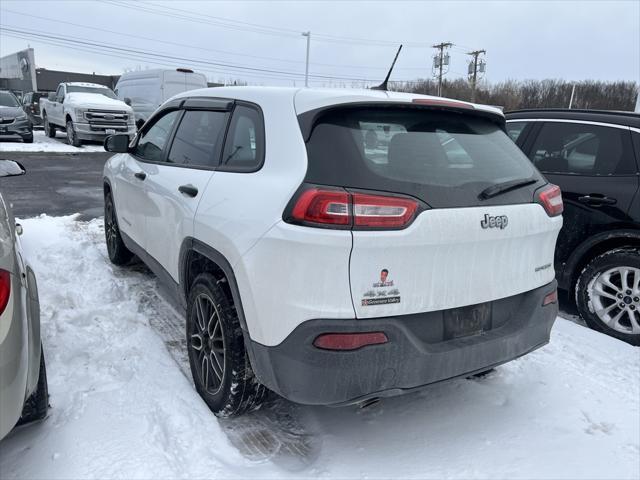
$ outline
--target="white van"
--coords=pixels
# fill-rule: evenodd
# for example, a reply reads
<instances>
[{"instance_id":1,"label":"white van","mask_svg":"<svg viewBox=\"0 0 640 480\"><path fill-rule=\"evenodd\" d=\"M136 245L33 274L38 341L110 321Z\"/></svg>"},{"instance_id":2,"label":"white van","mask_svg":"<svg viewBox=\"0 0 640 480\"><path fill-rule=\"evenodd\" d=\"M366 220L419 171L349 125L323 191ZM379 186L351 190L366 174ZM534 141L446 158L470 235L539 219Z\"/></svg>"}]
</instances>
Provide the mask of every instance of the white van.
<instances>
[{"instance_id":1,"label":"white van","mask_svg":"<svg viewBox=\"0 0 640 480\"><path fill-rule=\"evenodd\" d=\"M189 69L179 68L174 70L164 69L153 69L124 73L120 78L114 91L118 97L133 108L138 129L159 106L174 95L191 90L208 87L207 82L204 74L194 72Z\"/></svg>"}]
</instances>

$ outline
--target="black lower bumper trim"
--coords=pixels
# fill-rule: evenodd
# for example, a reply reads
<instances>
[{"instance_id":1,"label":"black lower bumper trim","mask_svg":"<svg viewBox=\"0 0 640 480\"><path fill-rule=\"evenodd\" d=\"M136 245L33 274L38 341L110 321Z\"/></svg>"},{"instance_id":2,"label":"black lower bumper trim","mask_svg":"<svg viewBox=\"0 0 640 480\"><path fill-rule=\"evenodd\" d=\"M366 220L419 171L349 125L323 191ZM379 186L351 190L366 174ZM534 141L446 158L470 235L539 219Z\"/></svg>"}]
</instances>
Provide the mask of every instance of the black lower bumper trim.
<instances>
[{"instance_id":1,"label":"black lower bumper trim","mask_svg":"<svg viewBox=\"0 0 640 480\"><path fill-rule=\"evenodd\" d=\"M300 325L279 345L270 347L251 341L249 347L253 368L258 378L264 385L286 398L297 403L320 405L339 405L359 402L369 398L392 396L418 389L430 384L483 371L519 357L549 342L550 331L558 312L557 303L542 307L542 300L558 285L554 282L529 292L491 302L491 325L481 333L453 339L446 339L445 311L430 312L419 314L369 319L322 319L310 320ZM353 351L336 351L322 350L313 346L314 339L322 333L337 332L362 332L383 331L389 339L389 343L369 346Z\"/></svg>"}]
</instances>

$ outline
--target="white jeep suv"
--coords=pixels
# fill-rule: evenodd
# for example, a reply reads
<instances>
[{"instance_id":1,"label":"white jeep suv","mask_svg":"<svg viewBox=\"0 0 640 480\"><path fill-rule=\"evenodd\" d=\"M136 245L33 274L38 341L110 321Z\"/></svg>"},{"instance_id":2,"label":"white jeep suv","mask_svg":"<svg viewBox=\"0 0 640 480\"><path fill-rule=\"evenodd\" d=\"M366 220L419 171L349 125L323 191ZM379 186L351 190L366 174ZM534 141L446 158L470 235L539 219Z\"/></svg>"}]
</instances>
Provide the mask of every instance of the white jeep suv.
<instances>
[{"instance_id":1,"label":"white jeep suv","mask_svg":"<svg viewBox=\"0 0 640 480\"><path fill-rule=\"evenodd\" d=\"M158 109L131 143L120 134L107 138L105 148L115 154L104 168L105 231L110 261L124 265L135 253L155 272L186 311L186 340L193 377L198 392L216 415L237 415L260 404L266 388L298 403L332 405L357 403L406 392L443 380L483 372L546 344L558 309L552 256L562 220L562 199L558 187L549 184L506 135L504 116L494 108L433 97L377 91L235 87L194 90L176 96Z\"/></svg>"}]
</instances>

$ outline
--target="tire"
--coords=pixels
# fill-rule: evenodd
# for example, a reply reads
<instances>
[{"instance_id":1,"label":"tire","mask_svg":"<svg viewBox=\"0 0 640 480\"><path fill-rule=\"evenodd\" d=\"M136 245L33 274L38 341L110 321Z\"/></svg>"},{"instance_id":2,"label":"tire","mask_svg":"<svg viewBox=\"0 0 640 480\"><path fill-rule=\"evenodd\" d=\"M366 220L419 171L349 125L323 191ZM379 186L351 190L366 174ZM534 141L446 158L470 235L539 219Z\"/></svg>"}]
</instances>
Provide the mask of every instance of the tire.
<instances>
[{"instance_id":1,"label":"tire","mask_svg":"<svg viewBox=\"0 0 640 480\"><path fill-rule=\"evenodd\" d=\"M132 252L128 250L123 241L120 233L117 221L117 217L113 200L111 193L105 194L105 215L104 219L105 239L109 258L112 263L119 266L127 264L133 256Z\"/></svg>"},{"instance_id":2,"label":"tire","mask_svg":"<svg viewBox=\"0 0 640 480\"><path fill-rule=\"evenodd\" d=\"M234 305L222 286L226 280L218 280L210 273L203 273L196 278L191 287L188 300L186 329L188 356L196 390L214 414L219 417L232 417L241 415L245 412L259 408L266 396L267 389L259 383L252 370L245 347L243 334Z\"/></svg>"},{"instance_id":3,"label":"tire","mask_svg":"<svg viewBox=\"0 0 640 480\"><path fill-rule=\"evenodd\" d=\"M43 127L46 135L50 138L55 138L56 134L56 130L55 126L49 123L46 113L44 113L43 116Z\"/></svg>"},{"instance_id":4,"label":"tire","mask_svg":"<svg viewBox=\"0 0 640 480\"><path fill-rule=\"evenodd\" d=\"M636 346L640 346L640 249L632 247L623 247L606 252L594 258L582 271L575 285L575 294L576 304L579 314L589 327Z\"/></svg>"},{"instance_id":5,"label":"tire","mask_svg":"<svg viewBox=\"0 0 640 480\"><path fill-rule=\"evenodd\" d=\"M45 360L43 350L41 344L41 352L39 374L37 388L25 402L22 413L17 425L21 425L35 421L45 419L49 405L48 401L49 399Z\"/></svg>"},{"instance_id":6,"label":"tire","mask_svg":"<svg viewBox=\"0 0 640 480\"><path fill-rule=\"evenodd\" d=\"M33 143L34 137L33 139L33 135L32 135L28 137L24 137L23 140L24 143Z\"/></svg>"},{"instance_id":7,"label":"tire","mask_svg":"<svg viewBox=\"0 0 640 480\"><path fill-rule=\"evenodd\" d=\"M66 124L66 128L67 138L68 144L73 146L76 147L80 147L82 144L82 142L78 137L73 125L73 123L70 119Z\"/></svg>"}]
</instances>

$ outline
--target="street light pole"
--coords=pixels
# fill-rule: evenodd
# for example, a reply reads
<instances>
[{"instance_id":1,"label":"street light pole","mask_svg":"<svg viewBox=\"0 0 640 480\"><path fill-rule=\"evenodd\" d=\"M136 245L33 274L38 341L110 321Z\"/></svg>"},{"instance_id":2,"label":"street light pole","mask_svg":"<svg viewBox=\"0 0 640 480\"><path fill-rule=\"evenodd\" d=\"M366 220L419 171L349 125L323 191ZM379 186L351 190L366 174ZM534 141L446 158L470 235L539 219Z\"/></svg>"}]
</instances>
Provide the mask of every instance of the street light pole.
<instances>
[{"instance_id":1,"label":"street light pole","mask_svg":"<svg viewBox=\"0 0 640 480\"><path fill-rule=\"evenodd\" d=\"M305 87L308 87L309 62L310 42L311 32L309 31L301 33L303 36L307 37L306 50L305 74Z\"/></svg>"}]
</instances>

